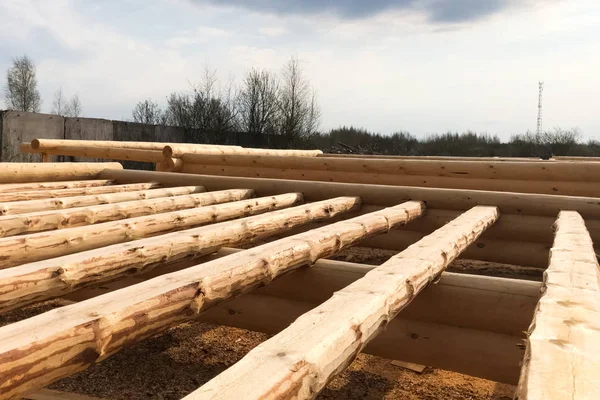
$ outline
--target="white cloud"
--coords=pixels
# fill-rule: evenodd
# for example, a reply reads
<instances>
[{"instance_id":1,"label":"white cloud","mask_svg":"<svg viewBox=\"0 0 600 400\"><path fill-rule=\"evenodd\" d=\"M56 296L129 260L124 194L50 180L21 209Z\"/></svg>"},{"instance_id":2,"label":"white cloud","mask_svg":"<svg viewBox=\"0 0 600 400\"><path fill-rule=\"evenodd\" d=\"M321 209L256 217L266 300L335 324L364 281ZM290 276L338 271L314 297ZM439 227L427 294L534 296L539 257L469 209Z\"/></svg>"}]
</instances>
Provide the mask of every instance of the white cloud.
<instances>
[{"instance_id":1,"label":"white cloud","mask_svg":"<svg viewBox=\"0 0 600 400\"><path fill-rule=\"evenodd\" d=\"M289 33L287 29L283 27L277 26L267 26L259 28L259 33L265 36L270 37L276 37L283 36Z\"/></svg>"}]
</instances>

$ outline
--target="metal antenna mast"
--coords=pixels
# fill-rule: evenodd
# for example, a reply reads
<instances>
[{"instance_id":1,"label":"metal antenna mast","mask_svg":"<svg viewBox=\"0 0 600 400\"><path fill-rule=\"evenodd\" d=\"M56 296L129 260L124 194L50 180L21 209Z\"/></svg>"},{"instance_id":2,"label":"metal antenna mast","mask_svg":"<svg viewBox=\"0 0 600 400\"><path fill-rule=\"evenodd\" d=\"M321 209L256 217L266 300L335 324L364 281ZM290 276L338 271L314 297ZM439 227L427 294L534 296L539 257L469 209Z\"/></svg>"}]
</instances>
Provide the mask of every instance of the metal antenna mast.
<instances>
[{"instance_id":1,"label":"metal antenna mast","mask_svg":"<svg viewBox=\"0 0 600 400\"><path fill-rule=\"evenodd\" d=\"M538 136L542 134L542 97L544 82L540 81L539 84L539 88L538 109L537 128L537 132Z\"/></svg>"}]
</instances>

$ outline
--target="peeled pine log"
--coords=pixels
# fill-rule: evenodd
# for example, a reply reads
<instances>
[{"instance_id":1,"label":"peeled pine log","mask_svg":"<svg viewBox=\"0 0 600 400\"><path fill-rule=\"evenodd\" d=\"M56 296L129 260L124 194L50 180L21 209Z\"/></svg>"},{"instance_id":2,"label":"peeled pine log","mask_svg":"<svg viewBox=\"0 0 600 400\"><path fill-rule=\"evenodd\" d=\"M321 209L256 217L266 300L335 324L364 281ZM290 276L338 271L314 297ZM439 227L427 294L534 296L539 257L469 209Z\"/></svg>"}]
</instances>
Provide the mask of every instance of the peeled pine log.
<instances>
[{"instance_id":1,"label":"peeled pine log","mask_svg":"<svg viewBox=\"0 0 600 400\"><path fill-rule=\"evenodd\" d=\"M204 192L205 188L201 186L184 186L170 188L146 190L141 191L82 196L67 197L56 199L47 199L23 201L0 203L0 215L9 215L29 213L48 210L58 210L71 208L123 202L138 200L176 196Z\"/></svg>"},{"instance_id":2,"label":"peeled pine log","mask_svg":"<svg viewBox=\"0 0 600 400\"><path fill-rule=\"evenodd\" d=\"M5 254L0 260L0 270L19 265L99 248L119 243L127 242L149 237L209 224L285 208L301 203L303 199L301 193L291 193L275 196L241 201L237 202L158 214L128 219L124 221L115 221L80 227L5 238L0 238L0 254ZM5 283L0 280L0 287Z\"/></svg>"},{"instance_id":3,"label":"peeled pine log","mask_svg":"<svg viewBox=\"0 0 600 400\"><path fill-rule=\"evenodd\" d=\"M341 213L349 211L360 206L360 198L344 197L255 216L135 241L131 243L123 243L43 261L27 264L12 268L0 270L0 312L6 311L39 301L59 296L87 286L91 286L139 273L144 273L162 264L209 254L224 246L234 246L290 229L301 224L314 220L330 218ZM298 195L293 195L291 200L297 200Z\"/></svg>"},{"instance_id":4,"label":"peeled pine log","mask_svg":"<svg viewBox=\"0 0 600 400\"><path fill-rule=\"evenodd\" d=\"M82 146L72 145L57 145L49 148L35 149L31 146L27 146L27 144L23 144L19 147L22 153L29 153L70 156L77 157L96 158L131 161L150 162L161 162L164 158L160 149L149 149L127 148L114 147L110 148L104 147L98 147L94 144Z\"/></svg>"},{"instance_id":5,"label":"peeled pine log","mask_svg":"<svg viewBox=\"0 0 600 400\"><path fill-rule=\"evenodd\" d=\"M402 172L392 173L347 172L343 171L295 169L291 168L275 168L221 165L195 164L187 162L185 158L180 172L190 174L217 175L244 177L256 177L272 179L289 179L315 181L398 186L406 186L508 192L577 196L600 197L600 185L596 182L580 182L569 180L525 180L526 170L521 175L515 175L512 179L484 178L467 178L462 175L449 176L427 175L408 175ZM346 160L360 164L357 160ZM599 170L600 164L595 162Z\"/></svg>"},{"instance_id":6,"label":"peeled pine log","mask_svg":"<svg viewBox=\"0 0 600 400\"><path fill-rule=\"evenodd\" d=\"M179 158L167 158L162 161L161 162L156 164L156 170L158 171L169 172L180 172L183 167L183 161Z\"/></svg>"},{"instance_id":7,"label":"peeled pine log","mask_svg":"<svg viewBox=\"0 0 600 400\"><path fill-rule=\"evenodd\" d=\"M230 190L149 199L110 204L81 207L13 215L0 216L0 237L6 237L15 235L75 227L144 216L200 207L215 204L237 201L253 197L255 191L244 189L232 189Z\"/></svg>"},{"instance_id":8,"label":"peeled pine log","mask_svg":"<svg viewBox=\"0 0 600 400\"><path fill-rule=\"evenodd\" d=\"M539 158L529 157L467 157L445 156L415 156L395 155L347 154L324 153L318 157L325 158L334 158L363 159L361 158L370 159L382 159L405 160L429 160L452 161L500 161L498 162L507 161L544 161Z\"/></svg>"},{"instance_id":9,"label":"peeled pine log","mask_svg":"<svg viewBox=\"0 0 600 400\"><path fill-rule=\"evenodd\" d=\"M372 182L365 184L322 182L310 182L298 180L253 178L183 174L125 170L105 170L99 176L106 179L115 179L121 183L147 181L155 181L167 185L203 185L212 190L221 190L233 187L241 187L254 189L259 197L285 192L298 191L303 193L306 201L316 201L339 196L360 196L365 204L370 205L388 206L413 199L418 199L427 203L429 209L459 210L463 211L477 205L491 205L498 206L502 215L509 214L554 217L562 210L576 210L586 219L600 220L600 203L597 198L521 193L491 192L489 191L377 185Z\"/></svg>"},{"instance_id":10,"label":"peeled pine log","mask_svg":"<svg viewBox=\"0 0 600 400\"><path fill-rule=\"evenodd\" d=\"M139 183L137 184L113 185L108 186L90 187L66 189L49 190L27 191L23 191L19 193L4 193L0 192L0 202L9 202L18 201L37 200L42 199L93 195L125 192L129 192L145 190L161 187L161 184L151 183Z\"/></svg>"},{"instance_id":11,"label":"peeled pine log","mask_svg":"<svg viewBox=\"0 0 600 400\"><path fill-rule=\"evenodd\" d=\"M364 277L335 293L331 299L297 319L292 325L274 337L261 344L233 366L190 395L185 399L243 399L314 398L336 374L344 370L373 338L377 336L396 315L411 302L413 298L438 277L449 264L498 218L498 208L481 206L472 209L368 273Z\"/></svg>"},{"instance_id":12,"label":"peeled pine log","mask_svg":"<svg viewBox=\"0 0 600 400\"><path fill-rule=\"evenodd\" d=\"M107 141L85 140L71 140L49 139L33 139L30 144L32 149L41 152L63 146L80 147L78 148L91 147L107 149L123 148L132 149L158 150L162 151L166 145L178 145L178 143L160 142L146 142L124 141ZM221 149L234 148L241 149L241 146L212 145L200 144L193 144L189 146Z\"/></svg>"},{"instance_id":13,"label":"peeled pine log","mask_svg":"<svg viewBox=\"0 0 600 400\"><path fill-rule=\"evenodd\" d=\"M202 159L206 156L219 158L230 155L255 156L270 156L278 158L281 157L308 157L306 158L316 157L324 153L319 150L299 150L287 149L283 150L277 149L239 148L234 147L228 148L222 148L202 147L192 144L169 144L164 147L163 153L164 158L169 159L192 155L198 159Z\"/></svg>"},{"instance_id":14,"label":"peeled pine log","mask_svg":"<svg viewBox=\"0 0 600 400\"><path fill-rule=\"evenodd\" d=\"M576 211L562 211L556 222L556 234L554 244L551 250L549 268L545 271L542 292L528 335L527 346L516 397L523 400L542 399L567 400L600 399L600 331L597 324L600 319L600 276L599 267L593 244L582 218Z\"/></svg>"},{"instance_id":15,"label":"peeled pine log","mask_svg":"<svg viewBox=\"0 0 600 400\"><path fill-rule=\"evenodd\" d=\"M358 242L365 237L383 232L402 225L422 215L425 205L420 202L409 202L382 211L337 223L322 229L264 245L178 272L165 275L128 288L55 310L0 328L0 399L12 398L43 387L57 380L83 370L117 352L121 349L194 317L206 309L270 281L277 276L300 266L314 263L317 259L329 256ZM327 201L316 205L306 205L322 216L334 213ZM358 199L344 199L349 205L358 203ZM149 251L148 257L155 253Z\"/></svg>"},{"instance_id":16,"label":"peeled pine log","mask_svg":"<svg viewBox=\"0 0 600 400\"><path fill-rule=\"evenodd\" d=\"M58 182L40 182L8 184L0 184L0 194L21 192L22 191L33 191L48 190L69 189L82 188L101 187L110 185L115 182L111 180L104 180L99 180L68 181Z\"/></svg>"},{"instance_id":17,"label":"peeled pine log","mask_svg":"<svg viewBox=\"0 0 600 400\"><path fill-rule=\"evenodd\" d=\"M95 179L100 172L106 169L122 169L122 165L118 163L0 163L0 183L12 183L57 181Z\"/></svg>"}]
</instances>

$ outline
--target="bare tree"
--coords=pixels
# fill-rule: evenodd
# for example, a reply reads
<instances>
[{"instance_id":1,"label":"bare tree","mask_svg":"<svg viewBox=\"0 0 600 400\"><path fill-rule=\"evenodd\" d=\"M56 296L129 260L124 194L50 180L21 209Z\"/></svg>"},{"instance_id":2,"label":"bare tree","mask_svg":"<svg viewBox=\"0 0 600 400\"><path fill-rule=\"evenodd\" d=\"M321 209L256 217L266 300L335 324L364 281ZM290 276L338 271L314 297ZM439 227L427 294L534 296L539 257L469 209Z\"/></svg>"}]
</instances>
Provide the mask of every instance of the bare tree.
<instances>
[{"instance_id":1,"label":"bare tree","mask_svg":"<svg viewBox=\"0 0 600 400\"><path fill-rule=\"evenodd\" d=\"M153 102L151 99L147 99L138 103L132 112L134 122L156 125L165 124L167 116L157 103Z\"/></svg>"},{"instance_id":2,"label":"bare tree","mask_svg":"<svg viewBox=\"0 0 600 400\"><path fill-rule=\"evenodd\" d=\"M63 94L62 89L63 88L59 88L54 94L54 98L52 107L51 114L62 115L60 116L64 115L64 111L66 106L66 100Z\"/></svg>"},{"instance_id":3,"label":"bare tree","mask_svg":"<svg viewBox=\"0 0 600 400\"><path fill-rule=\"evenodd\" d=\"M266 70L260 71L253 69L246 74L238 100L241 128L244 131L254 135L263 135L276 133L279 122L279 106L278 102L279 88L278 78Z\"/></svg>"},{"instance_id":4,"label":"bare tree","mask_svg":"<svg viewBox=\"0 0 600 400\"><path fill-rule=\"evenodd\" d=\"M78 95L74 95L70 100L66 98L63 93L62 88L59 88L54 94L54 98L51 113L53 114L60 115L66 117L77 117L81 116L82 112L82 106L80 101Z\"/></svg>"},{"instance_id":5,"label":"bare tree","mask_svg":"<svg viewBox=\"0 0 600 400\"><path fill-rule=\"evenodd\" d=\"M13 59L13 66L7 70L7 83L5 91L5 97L6 107L10 109L21 111L40 112L41 100L40 94L37 88L36 68L33 62L27 55Z\"/></svg>"},{"instance_id":6,"label":"bare tree","mask_svg":"<svg viewBox=\"0 0 600 400\"><path fill-rule=\"evenodd\" d=\"M302 71L297 58L292 57L284 67L282 73L282 85L279 100L281 116L281 133L287 137L290 145L309 138L315 133L318 127L320 118L320 111L316 99L316 93L312 90L309 82Z\"/></svg>"},{"instance_id":7,"label":"bare tree","mask_svg":"<svg viewBox=\"0 0 600 400\"><path fill-rule=\"evenodd\" d=\"M69 101L66 105L65 110L63 115L66 117L71 117L73 118L81 116L82 112L82 106L79 98L77 94L76 93Z\"/></svg>"}]
</instances>

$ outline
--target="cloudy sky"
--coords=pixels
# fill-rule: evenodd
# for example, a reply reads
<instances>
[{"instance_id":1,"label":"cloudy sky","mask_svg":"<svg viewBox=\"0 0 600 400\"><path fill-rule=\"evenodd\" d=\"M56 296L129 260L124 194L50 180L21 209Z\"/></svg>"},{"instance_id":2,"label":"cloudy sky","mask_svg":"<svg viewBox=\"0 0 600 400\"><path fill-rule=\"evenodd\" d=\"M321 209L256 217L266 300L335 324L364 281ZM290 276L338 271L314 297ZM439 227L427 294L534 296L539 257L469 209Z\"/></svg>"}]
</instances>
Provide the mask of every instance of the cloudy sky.
<instances>
[{"instance_id":1,"label":"cloudy sky","mask_svg":"<svg viewBox=\"0 0 600 400\"><path fill-rule=\"evenodd\" d=\"M13 57L26 54L36 61L44 112L50 111L54 91L61 86L65 95L80 94L85 116L129 120L134 104L148 97L163 104L169 92L190 90L190 83L198 81L206 64L218 70L222 83L241 78L250 67L278 70L292 56L297 56L318 94L322 110L322 129L353 124L386 134L401 129L420 136L435 132L475 130L509 138L511 134L536 128L538 80L544 80L544 126L581 129L585 137L600 139L600 3L596 0L165 0L79 0L0 0L0 71L6 71Z\"/></svg>"}]
</instances>

